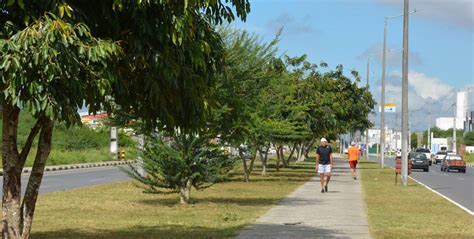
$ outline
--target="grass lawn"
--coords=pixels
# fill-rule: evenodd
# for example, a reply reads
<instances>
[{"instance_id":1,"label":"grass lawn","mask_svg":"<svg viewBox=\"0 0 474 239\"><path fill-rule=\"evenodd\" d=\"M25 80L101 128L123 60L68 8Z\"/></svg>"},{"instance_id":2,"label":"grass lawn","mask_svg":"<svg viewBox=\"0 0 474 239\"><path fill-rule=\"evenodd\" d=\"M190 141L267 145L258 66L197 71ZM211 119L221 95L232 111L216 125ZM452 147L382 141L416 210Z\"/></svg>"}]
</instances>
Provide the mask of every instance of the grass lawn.
<instances>
[{"instance_id":1,"label":"grass lawn","mask_svg":"<svg viewBox=\"0 0 474 239\"><path fill-rule=\"evenodd\" d=\"M374 162L362 161L360 165L361 170L364 195L368 211L368 216L371 232L374 238L424 238L428 237L437 238L473 238L474 232L474 217L434 193L419 185L414 181L410 180L408 187L403 187L399 185L395 186L394 181L394 171L389 168L382 170L378 168L378 164Z\"/></svg>"},{"instance_id":2,"label":"grass lawn","mask_svg":"<svg viewBox=\"0 0 474 239\"><path fill-rule=\"evenodd\" d=\"M251 182L247 183L243 182L241 176L237 175L228 182L215 185L202 191L192 191L191 196L193 203L187 206L181 206L177 195L157 195L145 194L131 182L111 184L48 194L40 195L33 225L33 233L32 238L207 238L224 238L235 235L242 227L255 221L257 217L261 215L287 195L314 175L314 163L305 162L297 164L293 163L290 168L282 169L277 174L274 164L269 164L267 176L261 176L258 164L251 177Z\"/></svg>"},{"instance_id":3,"label":"grass lawn","mask_svg":"<svg viewBox=\"0 0 474 239\"><path fill-rule=\"evenodd\" d=\"M464 158L464 160L468 163L474 163L474 154L466 154Z\"/></svg>"}]
</instances>

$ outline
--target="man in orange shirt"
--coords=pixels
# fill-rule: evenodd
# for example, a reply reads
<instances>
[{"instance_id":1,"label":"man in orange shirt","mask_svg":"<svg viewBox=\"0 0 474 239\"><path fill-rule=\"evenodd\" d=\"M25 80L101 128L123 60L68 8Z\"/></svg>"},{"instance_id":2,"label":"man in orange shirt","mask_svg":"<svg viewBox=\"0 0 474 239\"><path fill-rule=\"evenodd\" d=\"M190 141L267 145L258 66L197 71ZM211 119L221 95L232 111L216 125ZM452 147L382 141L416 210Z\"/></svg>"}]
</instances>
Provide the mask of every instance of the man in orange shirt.
<instances>
[{"instance_id":1,"label":"man in orange shirt","mask_svg":"<svg viewBox=\"0 0 474 239\"><path fill-rule=\"evenodd\" d=\"M351 173L351 174L355 181L356 179L356 168L358 161L360 158L360 152L359 150L354 142L352 142L351 145L348 150L348 156Z\"/></svg>"}]
</instances>

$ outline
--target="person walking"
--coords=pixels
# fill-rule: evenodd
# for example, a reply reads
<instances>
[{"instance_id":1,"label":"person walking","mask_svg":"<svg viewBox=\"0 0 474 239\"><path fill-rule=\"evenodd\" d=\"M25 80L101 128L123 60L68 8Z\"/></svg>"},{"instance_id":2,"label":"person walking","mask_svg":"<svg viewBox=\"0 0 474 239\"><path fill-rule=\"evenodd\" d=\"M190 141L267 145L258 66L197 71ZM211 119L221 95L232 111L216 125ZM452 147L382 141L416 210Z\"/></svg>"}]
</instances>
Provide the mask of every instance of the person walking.
<instances>
[{"instance_id":1,"label":"person walking","mask_svg":"<svg viewBox=\"0 0 474 239\"><path fill-rule=\"evenodd\" d=\"M348 157L350 168L351 174L354 180L356 180L357 179L356 174L356 169L358 162L360 159L360 150L357 148L355 143L353 142L352 141L351 145L348 150Z\"/></svg>"},{"instance_id":2,"label":"person walking","mask_svg":"<svg viewBox=\"0 0 474 239\"><path fill-rule=\"evenodd\" d=\"M316 158L316 162L317 172L319 173L320 177L321 188L321 193L328 192L328 185L330 180L331 174L331 170L333 163L332 148L328 145L328 141L324 138L321 138L320 142L320 146L318 147L316 151L317 155ZM326 181L325 179L326 176Z\"/></svg>"}]
</instances>

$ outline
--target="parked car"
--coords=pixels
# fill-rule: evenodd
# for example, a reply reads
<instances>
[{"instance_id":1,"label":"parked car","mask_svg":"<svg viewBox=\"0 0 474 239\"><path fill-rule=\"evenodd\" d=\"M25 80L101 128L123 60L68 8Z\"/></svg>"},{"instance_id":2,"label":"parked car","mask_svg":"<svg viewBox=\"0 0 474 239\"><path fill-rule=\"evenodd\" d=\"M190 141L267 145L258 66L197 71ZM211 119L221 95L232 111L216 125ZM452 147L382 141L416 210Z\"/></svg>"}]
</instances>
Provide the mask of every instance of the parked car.
<instances>
[{"instance_id":1,"label":"parked car","mask_svg":"<svg viewBox=\"0 0 474 239\"><path fill-rule=\"evenodd\" d=\"M409 159L411 159L412 163L412 169L423 169L423 171L428 172L429 172L429 160L425 153L419 152L413 152L409 154Z\"/></svg>"},{"instance_id":2,"label":"parked car","mask_svg":"<svg viewBox=\"0 0 474 239\"><path fill-rule=\"evenodd\" d=\"M414 151L417 153L424 153L428 161L430 167L432 164L431 157L431 153L429 149L423 148L418 148Z\"/></svg>"},{"instance_id":3,"label":"parked car","mask_svg":"<svg viewBox=\"0 0 474 239\"><path fill-rule=\"evenodd\" d=\"M447 153L446 151L440 151L436 153L434 159L434 164L436 164L441 163L444 158L446 157Z\"/></svg>"},{"instance_id":4,"label":"parked car","mask_svg":"<svg viewBox=\"0 0 474 239\"><path fill-rule=\"evenodd\" d=\"M441 171L449 172L451 170L458 170L458 172L466 173L466 164L462 157L458 155L446 155L446 156L443 160L441 166Z\"/></svg>"}]
</instances>

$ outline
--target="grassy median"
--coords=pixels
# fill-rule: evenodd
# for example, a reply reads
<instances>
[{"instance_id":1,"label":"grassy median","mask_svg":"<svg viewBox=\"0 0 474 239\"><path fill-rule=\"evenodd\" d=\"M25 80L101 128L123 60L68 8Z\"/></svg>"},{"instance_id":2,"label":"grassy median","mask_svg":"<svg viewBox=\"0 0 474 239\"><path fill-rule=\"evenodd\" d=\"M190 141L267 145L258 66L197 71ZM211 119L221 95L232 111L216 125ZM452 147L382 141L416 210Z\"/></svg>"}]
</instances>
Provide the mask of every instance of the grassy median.
<instances>
[{"instance_id":1,"label":"grassy median","mask_svg":"<svg viewBox=\"0 0 474 239\"><path fill-rule=\"evenodd\" d=\"M411 180L406 188L399 185L395 186L395 175L393 170L389 168L383 170L379 169L378 164L374 162L362 161L360 165L365 199L368 210L368 216L371 232L374 238L424 238L428 237L437 238L471 238L474 234L474 217L422 186Z\"/></svg>"},{"instance_id":2,"label":"grassy median","mask_svg":"<svg viewBox=\"0 0 474 239\"><path fill-rule=\"evenodd\" d=\"M249 183L242 182L242 176L235 176L231 181L215 185L203 191L192 191L191 195L193 203L187 206L179 205L177 195L157 195L145 194L131 182L110 184L62 192L45 194L39 197L33 228L33 238L203 238L225 238L233 235L244 226L253 222L257 218L287 195L314 175L314 163L303 162L284 169L277 173L272 164L266 176L259 175L259 167L256 168Z\"/></svg>"}]
</instances>

